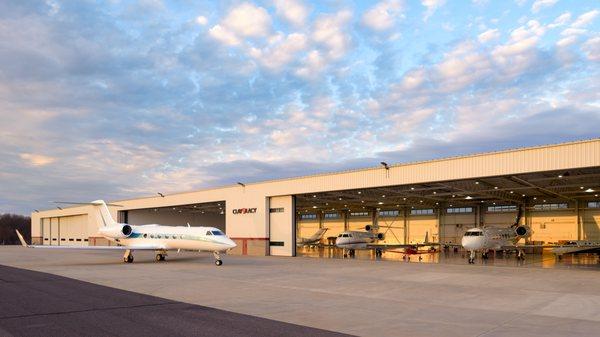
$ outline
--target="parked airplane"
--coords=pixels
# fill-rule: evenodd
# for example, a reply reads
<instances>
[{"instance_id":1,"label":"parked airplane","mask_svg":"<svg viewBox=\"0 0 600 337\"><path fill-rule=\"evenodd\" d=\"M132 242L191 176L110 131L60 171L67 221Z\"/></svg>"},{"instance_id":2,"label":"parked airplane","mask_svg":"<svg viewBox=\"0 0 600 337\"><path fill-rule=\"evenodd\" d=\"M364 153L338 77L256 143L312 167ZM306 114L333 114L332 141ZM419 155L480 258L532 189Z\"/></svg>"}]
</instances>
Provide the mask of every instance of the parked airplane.
<instances>
[{"instance_id":1,"label":"parked airplane","mask_svg":"<svg viewBox=\"0 0 600 337\"><path fill-rule=\"evenodd\" d=\"M311 236L307 238L299 238L297 241L297 245L300 246L316 245L320 243L320 241L324 235L328 228L321 228Z\"/></svg>"},{"instance_id":2,"label":"parked airplane","mask_svg":"<svg viewBox=\"0 0 600 337\"><path fill-rule=\"evenodd\" d=\"M473 264L475 259L476 252L481 252L484 259L488 258L488 251L505 250L517 250L517 259L524 259L524 255L523 248L534 247L540 247L535 245L517 245L517 242L524 238L528 238L532 235L532 231L528 226L519 224L523 209L519 207L518 213L514 224L508 228L490 228L486 227L480 228L474 228L467 230L462 238L461 243L462 247L470 252L469 259L469 264Z\"/></svg>"},{"instance_id":3,"label":"parked airplane","mask_svg":"<svg viewBox=\"0 0 600 337\"><path fill-rule=\"evenodd\" d=\"M124 250L123 262L133 263L133 250L154 250L156 255L156 261L164 261L168 250L187 250L212 252L217 266L223 265L220 254L236 247L235 243L221 231L214 227L164 226L155 224L143 225L132 225L116 222L112 217L105 202L101 200L81 204L93 204L101 217L102 225L97 232L101 235L118 246L62 246L40 245L27 245L22 235L16 231L23 246L30 248L57 249L104 250Z\"/></svg>"},{"instance_id":4,"label":"parked airplane","mask_svg":"<svg viewBox=\"0 0 600 337\"><path fill-rule=\"evenodd\" d=\"M564 254L592 253L600 254L600 241L578 240L571 240L573 241L568 241L558 246L554 246L551 250L560 260Z\"/></svg>"},{"instance_id":5,"label":"parked airplane","mask_svg":"<svg viewBox=\"0 0 600 337\"><path fill-rule=\"evenodd\" d=\"M377 233L378 227L376 226L367 225L364 231L345 231L338 235L335 244L338 247L343 249L344 253L344 257L351 256L355 256L355 249L370 249L375 250L376 256L381 256L384 250L405 248L407 250L418 250L419 247L439 245L436 243L428 243L428 234L426 234L424 243L412 244L379 244L375 242L385 239L383 233ZM346 250L348 250L348 254L346 254Z\"/></svg>"}]
</instances>

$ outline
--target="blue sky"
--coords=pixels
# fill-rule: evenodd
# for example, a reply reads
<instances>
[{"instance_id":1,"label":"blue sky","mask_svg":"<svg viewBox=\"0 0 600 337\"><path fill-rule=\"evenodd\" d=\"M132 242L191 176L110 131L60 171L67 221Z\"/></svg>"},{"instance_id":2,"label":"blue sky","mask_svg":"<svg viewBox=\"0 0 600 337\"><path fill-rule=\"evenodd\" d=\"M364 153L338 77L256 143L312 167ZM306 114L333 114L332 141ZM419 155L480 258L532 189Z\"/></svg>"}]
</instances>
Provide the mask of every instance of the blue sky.
<instances>
[{"instance_id":1,"label":"blue sky","mask_svg":"<svg viewBox=\"0 0 600 337\"><path fill-rule=\"evenodd\" d=\"M206 187L377 165L378 161L403 162L598 137L600 120L600 8L597 1L538 0L496 1L323 1L277 0L253 1L111 1L2 1L0 9L0 212L23 213L53 207L47 201L62 199L81 201L123 198L182 191Z\"/></svg>"}]
</instances>

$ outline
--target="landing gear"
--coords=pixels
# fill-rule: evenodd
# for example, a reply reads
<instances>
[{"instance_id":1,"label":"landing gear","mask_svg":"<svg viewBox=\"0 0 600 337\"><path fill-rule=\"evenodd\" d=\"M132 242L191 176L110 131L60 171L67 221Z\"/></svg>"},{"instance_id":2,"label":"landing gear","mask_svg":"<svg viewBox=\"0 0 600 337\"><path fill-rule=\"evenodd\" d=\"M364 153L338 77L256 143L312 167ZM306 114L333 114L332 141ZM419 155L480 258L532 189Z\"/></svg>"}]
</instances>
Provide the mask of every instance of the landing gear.
<instances>
[{"instance_id":1,"label":"landing gear","mask_svg":"<svg viewBox=\"0 0 600 337\"><path fill-rule=\"evenodd\" d=\"M213 251L213 253L215 260L215 264L216 266L220 266L222 265L222 261L220 257L220 253L215 251L214 253Z\"/></svg>"},{"instance_id":2,"label":"landing gear","mask_svg":"<svg viewBox=\"0 0 600 337\"><path fill-rule=\"evenodd\" d=\"M382 249L376 249L375 252L376 257L382 257L383 251Z\"/></svg>"},{"instance_id":3,"label":"landing gear","mask_svg":"<svg viewBox=\"0 0 600 337\"><path fill-rule=\"evenodd\" d=\"M488 253L489 252L486 251L482 252L482 259L487 260L489 256L488 257Z\"/></svg>"},{"instance_id":4,"label":"landing gear","mask_svg":"<svg viewBox=\"0 0 600 337\"><path fill-rule=\"evenodd\" d=\"M125 252L123 258L124 263L132 263L134 260L131 250L125 250Z\"/></svg>"},{"instance_id":5,"label":"landing gear","mask_svg":"<svg viewBox=\"0 0 600 337\"><path fill-rule=\"evenodd\" d=\"M525 254L523 250L518 250L517 256L517 260L525 260Z\"/></svg>"},{"instance_id":6,"label":"landing gear","mask_svg":"<svg viewBox=\"0 0 600 337\"><path fill-rule=\"evenodd\" d=\"M166 255L167 257L167 252L163 250L161 251L156 251L155 259L157 262L164 261L165 261Z\"/></svg>"},{"instance_id":7,"label":"landing gear","mask_svg":"<svg viewBox=\"0 0 600 337\"><path fill-rule=\"evenodd\" d=\"M474 264L475 256L475 251L471 250L473 251L470 251L469 260L468 259L469 264Z\"/></svg>"}]
</instances>

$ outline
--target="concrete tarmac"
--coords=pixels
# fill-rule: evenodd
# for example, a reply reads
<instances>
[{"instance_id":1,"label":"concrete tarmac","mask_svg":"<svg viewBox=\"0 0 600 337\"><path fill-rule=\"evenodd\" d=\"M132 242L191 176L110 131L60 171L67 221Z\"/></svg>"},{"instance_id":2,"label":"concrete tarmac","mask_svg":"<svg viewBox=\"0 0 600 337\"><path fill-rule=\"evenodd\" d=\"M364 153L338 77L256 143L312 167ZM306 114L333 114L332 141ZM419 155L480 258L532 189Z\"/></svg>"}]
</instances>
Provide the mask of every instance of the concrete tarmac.
<instances>
[{"instance_id":1,"label":"concrete tarmac","mask_svg":"<svg viewBox=\"0 0 600 337\"><path fill-rule=\"evenodd\" d=\"M0 264L41 271L116 288L156 296L161 298L225 310L295 324L362 336L598 336L600 329L600 271L591 268L549 269L527 266L507 266L406 263L401 262L336 259L224 256L222 268L215 266L211 255L187 253L169 255L166 262L154 262L152 252L135 252L135 263L122 264L120 254L113 252L46 250L27 249L20 247L0 247Z\"/></svg>"},{"instance_id":2,"label":"concrete tarmac","mask_svg":"<svg viewBox=\"0 0 600 337\"><path fill-rule=\"evenodd\" d=\"M204 336L208 337L251 336L319 336L324 337L347 336L342 334L286 323L195 305L178 302L53 275L0 265L0 332L0 336L59 336L63 337L98 336Z\"/></svg>"}]
</instances>

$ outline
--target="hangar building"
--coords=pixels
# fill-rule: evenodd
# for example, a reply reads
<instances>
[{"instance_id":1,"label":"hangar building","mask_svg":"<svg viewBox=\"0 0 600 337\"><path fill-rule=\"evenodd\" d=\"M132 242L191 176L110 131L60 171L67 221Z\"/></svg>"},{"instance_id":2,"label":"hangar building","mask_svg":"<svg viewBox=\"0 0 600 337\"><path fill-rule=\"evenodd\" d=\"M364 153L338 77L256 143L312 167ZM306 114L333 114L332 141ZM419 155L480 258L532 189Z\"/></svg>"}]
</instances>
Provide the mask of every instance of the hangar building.
<instances>
[{"instance_id":1,"label":"hangar building","mask_svg":"<svg viewBox=\"0 0 600 337\"><path fill-rule=\"evenodd\" d=\"M365 225L377 223L387 243L405 243L422 242L427 231L431 242L458 243L466 229L476 226L506 226L513 223L519 206L523 206L525 211L521 221L534 229L532 240L550 243L566 240L600 240L600 138L588 140L417 162L389 165L385 163L369 168L252 183L248 182L203 190L114 201L122 207L112 206L110 210L117 221L133 224L157 223L167 225L208 225L223 229L238 245L233 254L296 256L296 237L309 237L320 227L328 228L327 237L333 237L345 230L363 229ZM92 206L77 206L32 213L32 241L39 244L58 245L106 245L107 241L95 233L100 221Z\"/></svg>"}]
</instances>

